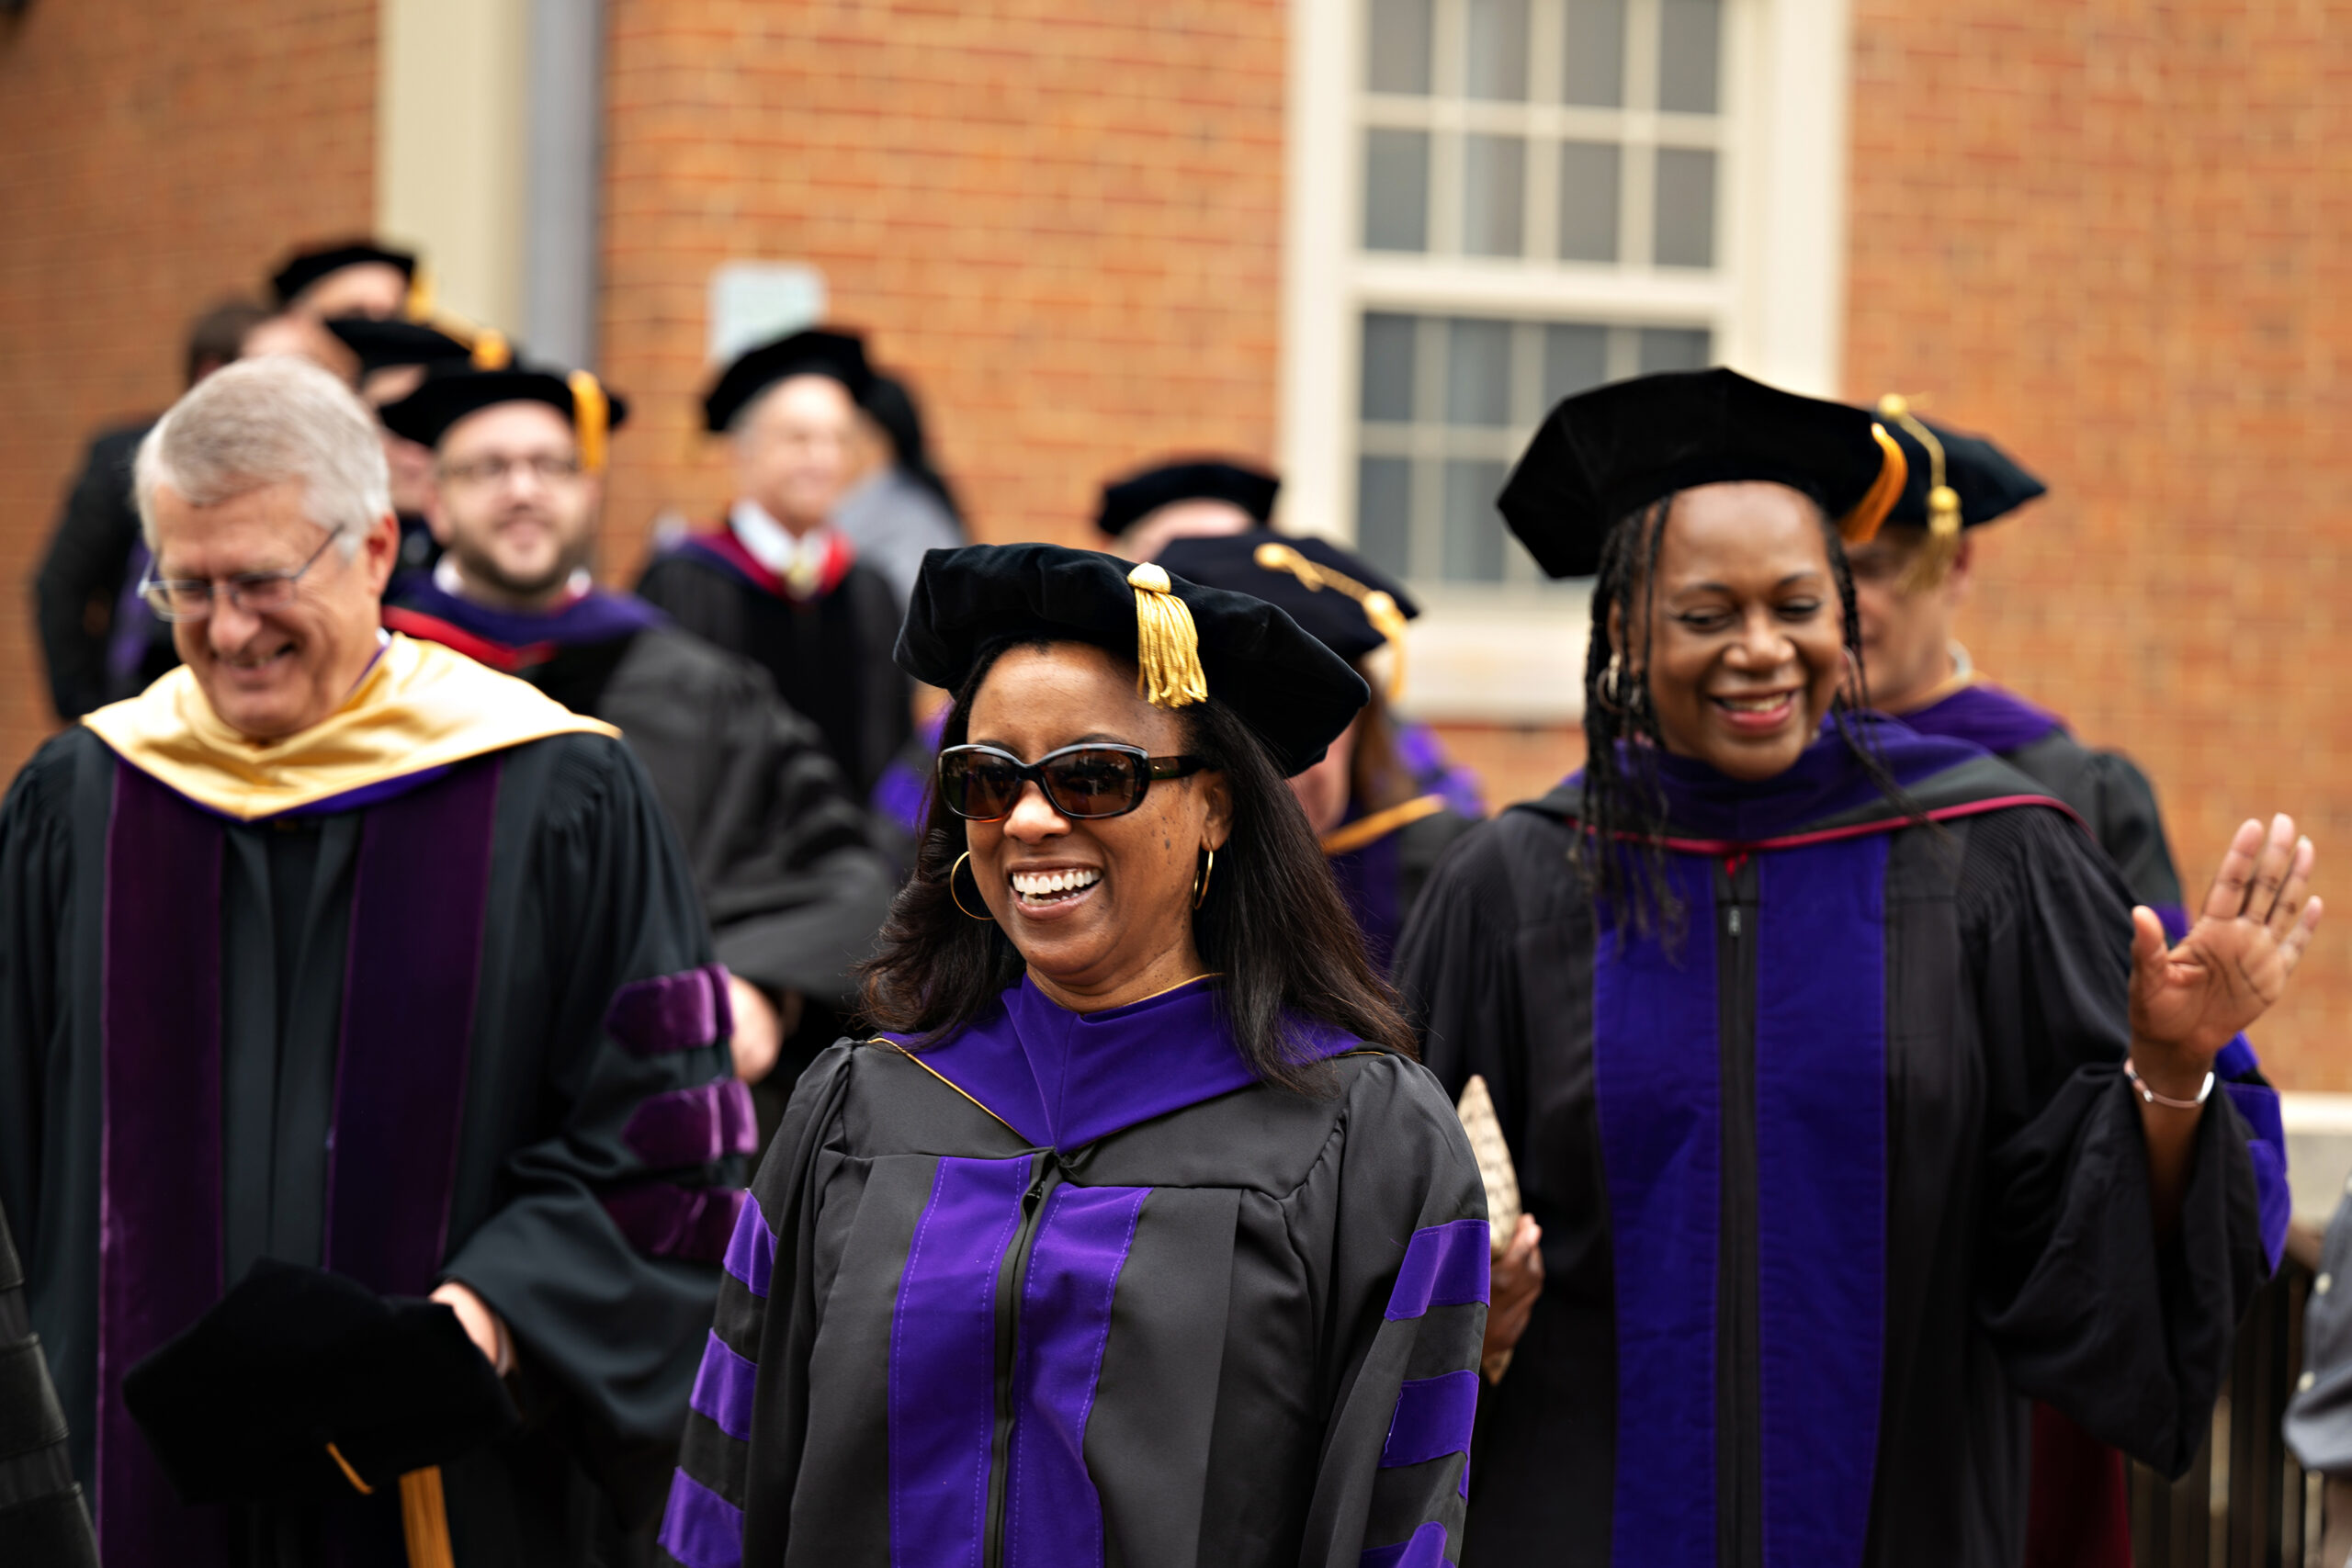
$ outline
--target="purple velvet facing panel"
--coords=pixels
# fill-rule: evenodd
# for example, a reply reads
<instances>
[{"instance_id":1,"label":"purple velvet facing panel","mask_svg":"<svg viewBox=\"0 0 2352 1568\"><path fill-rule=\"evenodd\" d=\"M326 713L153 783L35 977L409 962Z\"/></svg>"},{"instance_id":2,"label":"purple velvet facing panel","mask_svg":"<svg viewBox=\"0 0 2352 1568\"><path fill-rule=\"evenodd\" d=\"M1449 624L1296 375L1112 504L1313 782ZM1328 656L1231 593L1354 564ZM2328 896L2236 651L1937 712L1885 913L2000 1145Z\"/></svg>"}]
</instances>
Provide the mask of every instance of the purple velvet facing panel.
<instances>
[{"instance_id":1,"label":"purple velvet facing panel","mask_svg":"<svg viewBox=\"0 0 2352 1568\"><path fill-rule=\"evenodd\" d=\"M717 1263L725 1257L743 1211L757 1212L743 1190L728 1188L683 1188L672 1183L656 1181L603 1192L600 1201L625 1237L641 1253L687 1261Z\"/></svg>"},{"instance_id":2,"label":"purple velvet facing panel","mask_svg":"<svg viewBox=\"0 0 2352 1568\"><path fill-rule=\"evenodd\" d=\"M1492 1234L1487 1220L1470 1219L1419 1229L1410 1240L1384 1317L1392 1322L1419 1318L1430 1307L1488 1302Z\"/></svg>"},{"instance_id":3,"label":"purple velvet facing panel","mask_svg":"<svg viewBox=\"0 0 2352 1568\"><path fill-rule=\"evenodd\" d=\"M133 1364L191 1324L222 1294L220 904L223 828L126 761L118 765L107 852L100 1015L102 1081L96 1518L102 1550L109 1562L209 1568L229 1562L227 1522L221 1510L183 1508L121 1400L121 1380Z\"/></svg>"},{"instance_id":4,"label":"purple velvet facing panel","mask_svg":"<svg viewBox=\"0 0 2352 1568\"><path fill-rule=\"evenodd\" d=\"M731 1033L732 1022L725 967L715 963L684 972L660 976L628 983L616 993L606 1014L605 1028L623 1046L641 1057L700 1048Z\"/></svg>"},{"instance_id":5,"label":"purple velvet facing panel","mask_svg":"<svg viewBox=\"0 0 2352 1568\"><path fill-rule=\"evenodd\" d=\"M1019 1360L1014 1370L1004 1554L1005 1568L1092 1568L1104 1561L1102 1500L1083 1461L1085 1434L1111 1323L1114 1298L1148 1189L1061 1187L1050 1196L1032 1248L1020 1313Z\"/></svg>"},{"instance_id":6,"label":"purple velvet facing panel","mask_svg":"<svg viewBox=\"0 0 2352 1568\"><path fill-rule=\"evenodd\" d=\"M639 1104L625 1128L624 1140L648 1167L672 1168L711 1164L729 1155L748 1155L757 1150L756 1121L749 1089L730 1076L698 1086L650 1097Z\"/></svg>"},{"instance_id":7,"label":"purple velvet facing panel","mask_svg":"<svg viewBox=\"0 0 2352 1568\"><path fill-rule=\"evenodd\" d=\"M500 765L494 758L456 770L441 782L372 808L364 820L355 877L331 1153L324 1250L328 1267L389 1294L421 1295L431 1290L447 1246L485 918Z\"/></svg>"},{"instance_id":8,"label":"purple velvet facing panel","mask_svg":"<svg viewBox=\"0 0 2352 1568\"><path fill-rule=\"evenodd\" d=\"M710 1419L730 1437L746 1442L751 1438L752 1416L757 1373L757 1364L735 1353L715 1332L710 1333L689 1401L690 1408Z\"/></svg>"},{"instance_id":9,"label":"purple velvet facing panel","mask_svg":"<svg viewBox=\"0 0 2352 1568\"><path fill-rule=\"evenodd\" d=\"M757 1202L742 1201L724 1254L724 1268L755 1297L767 1298L776 1242Z\"/></svg>"},{"instance_id":10,"label":"purple velvet facing panel","mask_svg":"<svg viewBox=\"0 0 2352 1568\"><path fill-rule=\"evenodd\" d=\"M1478 1373L1471 1369L1402 1382L1389 1431L1379 1461L1383 1469L1419 1463L1456 1452L1466 1453L1470 1444L1477 1395Z\"/></svg>"},{"instance_id":11,"label":"purple velvet facing panel","mask_svg":"<svg viewBox=\"0 0 2352 1568\"><path fill-rule=\"evenodd\" d=\"M660 1547L686 1568L737 1568L741 1561L743 1512L681 1470L675 1472L658 1539Z\"/></svg>"},{"instance_id":12,"label":"purple velvet facing panel","mask_svg":"<svg viewBox=\"0 0 2352 1568\"><path fill-rule=\"evenodd\" d=\"M1359 1558L1360 1568L1453 1568L1453 1560L1445 1556L1446 1530L1443 1524L1432 1521L1420 1526L1409 1540L1401 1543L1364 1550Z\"/></svg>"},{"instance_id":13,"label":"purple velvet facing panel","mask_svg":"<svg viewBox=\"0 0 2352 1568\"><path fill-rule=\"evenodd\" d=\"M888 1480L892 1568L981 1568L994 1412L995 1302L1002 1256L1023 1217L1023 1198L1031 1179L1030 1161L943 1157L911 1241L892 1314L888 1389Z\"/></svg>"}]
</instances>

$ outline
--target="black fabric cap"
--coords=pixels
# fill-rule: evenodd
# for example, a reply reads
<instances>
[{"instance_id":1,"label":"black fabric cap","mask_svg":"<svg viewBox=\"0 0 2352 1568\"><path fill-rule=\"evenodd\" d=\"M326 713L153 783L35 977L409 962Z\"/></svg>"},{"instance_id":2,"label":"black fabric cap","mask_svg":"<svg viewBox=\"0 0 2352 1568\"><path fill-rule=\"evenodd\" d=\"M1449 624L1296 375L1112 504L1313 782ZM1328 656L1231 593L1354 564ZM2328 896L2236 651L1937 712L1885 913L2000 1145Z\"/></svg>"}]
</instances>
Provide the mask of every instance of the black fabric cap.
<instances>
[{"instance_id":1,"label":"black fabric cap","mask_svg":"<svg viewBox=\"0 0 2352 1568\"><path fill-rule=\"evenodd\" d=\"M472 345L429 325L396 319L382 320L354 316L328 320L325 326L358 356L362 378L382 369L454 362L471 363Z\"/></svg>"},{"instance_id":2,"label":"black fabric cap","mask_svg":"<svg viewBox=\"0 0 2352 1568\"><path fill-rule=\"evenodd\" d=\"M1310 585L1298 572L1260 561L1261 547L1272 544L1371 590L1388 594L1406 621L1418 616L1419 608L1401 585L1356 555L1324 538L1257 529L1236 535L1182 537L1171 542L1156 558L1170 574L1200 585L1250 594L1275 605L1327 647L1351 662L1385 645L1386 636L1372 624L1361 601L1337 587Z\"/></svg>"},{"instance_id":3,"label":"black fabric cap","mask_svg":"<svg viewBox=\"0 0 2352 1568\"><path fill-rule=\"evenodd\" d=\"M1988 439L1960 434L1934 422L1922 420L1944 448L1945 483L1958 493L1962 528L1990 522L2046 493L2046 486ZM1905 486L1886 516L1889 523L1923 526L1929 523L1928 494L1933 482L1931 457L1925 445L1897 419L1882 417L1879 422L1904 449L1909 466Z\"/></svg>"},{"instance_id":4,"label":"black fabric cap","mask_svg":"<svg viewBox=\"0 0 2352 1568\"><path fill-rule=\"evenodd\" d=\"M122 1396L184 1503L248 1503L348 1493L351 1484L326 1449L330 1441L368 1485L381 1493L407 1472L447 1462L512 1430L516 1417L494 1371L446 1305L415 1299L382 1297L349 1278L265 1259L195 1325L129 1371Z\"/></svg>"},{"instance_id":5,"label":"black fabric cap","mask_svg":"<svg viewBox=\"0 0 2352 1568\"><path fill-rule=\"evenodd\" d=\"M1085 641L1132 660L1137 646L1136 591L1128 581L1131 564L1107 554L1035 543L931 550L925 556L895 652L896 662L917 680L952 691L960 689L985 647L1005 637ZM1210 696L1227 705L1267 744L1285 776L1315 763L1369 699L1369 690L1351 666L1272 604L1241 593L1198 585L1170 574L1170 591L1192 614Z\"/></svg>"},{"instance_id":6,"label":"black fabric cap","mask_svg":"<svg viewBox=\"0 0 2352 1568\"><path fill-rule=\"evenodd\" d=\"M277 306L283 310L313 283L346 266L380 263L396 267L406 277L413 281L418 259L413 253L389 249L366 240L351 240L297 250L272 276L269 282Z\"/></svg>"},{"instance_id":7,"label":"black fabric cap","mask_svg":"<svg viewBox=\"0 0 2352 1568\"><path fill-rule=\"evenodd\" d=\"M378 411L384 424L395 434L429 446L436 446L451 425L469 414L498 403L526 400L546 403L576 425L578 410L567 375L551 369L520 367L481 371L463 363L435 365L413 393ZM605 389L609 410L607 429L616 429L625 423L628 410L627 399Z\"/></svg>"},{"instance_id":8,"label":"black fabric cap","mask_svg":"<svg viewBox=\"0 0 2352 1568\"><path fill-rule=\"evenodd\" d=\"M1219 459L1203 459L1164 464L1133 473L1104 485L1096 521L1098 529L1107 537L1115 537L1155 510L1175 502L1193 500L1224 501L1239 508L1262 525L1270 520L1281 481L1274 475L1243 465Z\"/></svg>"},{"instance_id":9,"label":"black fabric cap","mask_svg":"<svg viewBox=\"0 0 2352 1568\"><path fill-rule=\"evenodd\" d=\"M776 382L797 374L818 374L835 379L862 405L874 378L860 336L837 331L811 328L750 349L730 363L704 398L706 426L710 433L724 433L742 409Z\"/></svg>"},{"instance_id":10,"label":"black fabric cap","mask_svg":"<svg viewBox=\"0 0 2352 1568\"><path fill-rule=\"evenodd\" d=\"M1780 390L1724 368L1650 375L1612 383L1566 399L1549 413L1511 472L1496 503L1510 528L1551 578L1582 577L1596 572L1608 532L1619 520L1675 491L1713 482L1771 479L1810 494L1835 521L1853 510L1877 481L1884 459L1867 411Z\"/></svg>"}]
</instances>

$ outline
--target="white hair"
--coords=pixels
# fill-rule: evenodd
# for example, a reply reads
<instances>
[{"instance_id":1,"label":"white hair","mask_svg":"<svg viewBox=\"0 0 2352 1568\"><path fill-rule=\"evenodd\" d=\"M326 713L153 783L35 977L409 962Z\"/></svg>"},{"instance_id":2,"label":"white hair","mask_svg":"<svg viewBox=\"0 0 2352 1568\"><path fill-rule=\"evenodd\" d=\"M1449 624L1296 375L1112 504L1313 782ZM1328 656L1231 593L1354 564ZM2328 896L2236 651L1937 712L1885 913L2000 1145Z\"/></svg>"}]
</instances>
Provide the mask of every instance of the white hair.
<instances>
[{"instance_id":1,"label":"white hair","mask_svg":"<svg viewBox=\"0 0 2352 1568\"><path fill-rule=\"evenodd\" d=\"M391 507L388 468L375 420L351 390L327 370L295 356L272 355L232 365L212 374L181 398L153 428L140 446L134 470L134 493L143 536L152 553L156 547L155 492L165 485L192 506L209 507L268 486L292 481L301 484L308 520L334 535L346 559Z\"/></svg>"}]
</instances>

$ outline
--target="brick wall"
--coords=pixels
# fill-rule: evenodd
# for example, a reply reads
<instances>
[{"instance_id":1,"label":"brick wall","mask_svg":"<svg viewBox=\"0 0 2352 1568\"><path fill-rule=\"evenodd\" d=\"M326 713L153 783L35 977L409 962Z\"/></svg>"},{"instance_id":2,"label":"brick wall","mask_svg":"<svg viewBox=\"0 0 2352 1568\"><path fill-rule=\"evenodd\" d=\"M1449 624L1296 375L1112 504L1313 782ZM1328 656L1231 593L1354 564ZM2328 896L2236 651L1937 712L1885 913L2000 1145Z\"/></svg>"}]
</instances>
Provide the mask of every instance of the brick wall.
<instances>
[{"instance_id":1,"label":"brick wall","mask_svg":"<svg viewBox=\"0 0 2352 1568\"><path fill-rule=\"evenodd\" d=\"M276 254L300 236L367 230L372 220L376 7L372 0L243 0L233 7L185 0L36 0L22 17L0 22L0 773L9 774L52 727L28 605L28 583L86 437L98 424L160 410L179 391L187 321L228 292L257 289Z\"/></svg>"},{"instance_id":2,"label":"brick wall","mask_svg":"<svg viewBox=\"0 0 2352 1568\"><path fill-rule=\"evenodd\" d=\"M1962 631L1982 667L2064 712L2090 741L2129 749L2149 770L2165 801L2184 877L2201 890L2231 827L2243 817L2291 808L2321 844L2324 892L2352 854L2352 714L2340 692L2345 595L2352 589L2352 382L2345 375L2352 335L2352 16L2346 6L1973 0L1937 6L1857 0L1847 388L1859 397L1892 388L1933 394L1931 413L1996 434L2051 483L2052 496L1987 541L1982 588ZM2256 1040L2277 1080L2297 1089L2352 1090L2352 902L2340 900L2290 1000Z\"/></svg>"}]
</instances>

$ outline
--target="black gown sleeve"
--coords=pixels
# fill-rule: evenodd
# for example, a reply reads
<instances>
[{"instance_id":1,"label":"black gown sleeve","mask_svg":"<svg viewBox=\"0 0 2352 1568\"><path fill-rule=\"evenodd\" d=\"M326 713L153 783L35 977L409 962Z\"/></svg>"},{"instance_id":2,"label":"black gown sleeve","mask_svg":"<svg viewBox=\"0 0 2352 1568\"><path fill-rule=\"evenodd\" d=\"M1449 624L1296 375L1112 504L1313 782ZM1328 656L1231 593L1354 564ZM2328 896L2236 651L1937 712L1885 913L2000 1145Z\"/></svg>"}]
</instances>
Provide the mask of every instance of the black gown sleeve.
<instances>
[{"instance_id":1,"label":"black gown sleeve","mask_svg":"<svg viewBox=\"0 0 2352 1568\"><path fill-rule=\"evenodd\" d=\"M0 808L0 1208L12 1216L24 1256L32 1257L41 1244L40 1224L44 1197L40 1185L54 1091L51 1066L61 1058L59 998L70 994L60 969L72 918L72 830L70 795L75 772L68 736L46 744L17 775Z\"/></svg>"},{"instance_id":2,"label":"black gown sleeve","mask_svg":"<svg viewBox=\"0 0 2352 1568\"><path fill-rule=\"evenodd\" d=\"M2139 1109L2120 1072L2128 1051L2129 902L2124 888L2085 836L2055 813L2034 809L1999 813L1972 825L1961 880L1961 913L1983 1039L1986 1105L1977 1317L2018 1391L2058 1407L2095 1437L2177 1477L2196 1453L2231 1359L2233 1330L2266 1273L2247 1132L2223 1095L2211 1100L2200 1120L2177 1239L2158 1247Z\"/></svg>"},{"instance_id":3,"label":"black gown sleeve","mask_svg":"<svg viewBox=\"0 0 2352 1568\"><path fill-rule=\"evenodd\" d=\"M913 734L911 682L895 662L894 652L905 606L877 570L854 564L838 592L848 596L862 648L858 675L863 693L858 719L857 785L869 790Z\"/></svg>"},{"instance_id":4,"label":"black gown sleeve","mask_svg":"<svg viewBox=\"0 0 2352 1568\"><path fill-rule=\"evenodd\" d=\"M1393 979L1421 1034L1422 1060L1449 1094L1457 1095L1472 1075L1485 1077L1505 1129L1516 1127L1515 1110L1526 1104L1524 1029L1516 955L1521 927L1512 865L1518 823L1510 815L1471 826L1441 858L1411 908L1399 939Z\"/></svg>"},{"instance_id":5,"label":"black gown sleeve","mask_svg":"<svg viewBox=\"0 0 2352 1568\"><path fill-rule=\"evenodd\" d=\"M24 1294L24 1276L11 1241L5 1213L0 1213L0 1560L19 1568L96 1568L98 1562L91 1523L68 1457L66 1420L50 1379L40 1339L32 1331Z\"/></svg>"},{"instance_id":6,"label":"black gown sleeve","mask_svg":"<svg viewBox=\"0 0 2352 1568\"><path fill-rule=\"evenodd\" d=\"M2118 868L2133 900L2157 908L2181 908L2184 902L2182 884L2166 839L2154 786L2142 770L2125 755L2096 750L2089 754L2086 783L2095 796L2100 845Z\"/></svg>"},{"instance_id":7,"label":"black gown sleeve","mask_svg":"<svg viewBox=\"0 0 2352 1568\"><path fill-rule=\"evenodd\" d=\"M105 433L92 442L69 492L50 545L33 581L36 621L46 665L52 704L61 720L73 720L107 701L107 622L121 592L130 554L138 534L131 493L131 465L146 425ZM100 629L92 630L93 608L98 610Z\"/></svg>"}]
</instances>

